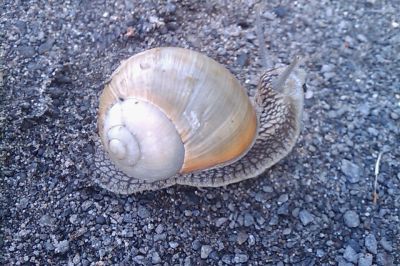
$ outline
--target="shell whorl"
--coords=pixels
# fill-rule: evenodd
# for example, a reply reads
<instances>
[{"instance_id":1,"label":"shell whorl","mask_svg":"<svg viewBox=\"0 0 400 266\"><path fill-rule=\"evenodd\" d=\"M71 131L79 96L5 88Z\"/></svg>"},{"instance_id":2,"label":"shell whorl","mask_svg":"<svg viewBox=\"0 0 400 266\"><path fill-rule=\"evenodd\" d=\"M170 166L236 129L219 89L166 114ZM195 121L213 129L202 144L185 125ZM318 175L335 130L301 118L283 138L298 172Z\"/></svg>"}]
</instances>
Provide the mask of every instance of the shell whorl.
<instances>
[{"instance_id":1,"label":"shell whorl","mask_svg":"<svg viewBox=\"0 0 400 266\"><path fill-rule=\"evenodd\" d=\"M184 147L179 134L173 124L169 119L157 106L145 101L133 98L128 98L123 101L119 100L108 110L104 121L103 132L104 147L109 153L111 160L126 174L130 177L150 181L155 181L164 179L174 175L179 172L183 164L184 158Z\"/></svg>"}]
</instances>

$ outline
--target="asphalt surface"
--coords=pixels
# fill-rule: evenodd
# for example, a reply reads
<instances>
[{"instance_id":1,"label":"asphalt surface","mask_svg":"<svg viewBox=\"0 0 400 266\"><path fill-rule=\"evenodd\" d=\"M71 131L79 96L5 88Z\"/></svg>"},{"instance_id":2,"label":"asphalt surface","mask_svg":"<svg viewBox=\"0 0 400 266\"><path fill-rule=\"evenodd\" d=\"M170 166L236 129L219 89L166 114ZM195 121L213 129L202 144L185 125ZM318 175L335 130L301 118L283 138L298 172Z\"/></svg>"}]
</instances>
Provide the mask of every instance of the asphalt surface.
<instances>
[{"instance_id":1,"label":"asphalt surface","mask_svg":"<svg viewBox=\"0 0 400 266\"><path fill-rule=\"evenodd\" d=\"M289 63L297 54L305 57L304 69L308 72L303 131L295 148L287 157L258 178L219 188L202 189L180 186L128 196L119 196L99 188L93 180L92 170L98 98L104 83L121 60L146 49L161 46L180 46L203 52L226 66L246 87L252 96L262 70L259 58L255 24L255 1L60 1L5 1L1 2L0 33L0 174L1 195L0 200L0 264L7 265L332 265L400 265L400 34L399 1L307 1L269 1L263 5L261 20L264 27L269 64L275 66Z\"/></svg>"}]
</instances>

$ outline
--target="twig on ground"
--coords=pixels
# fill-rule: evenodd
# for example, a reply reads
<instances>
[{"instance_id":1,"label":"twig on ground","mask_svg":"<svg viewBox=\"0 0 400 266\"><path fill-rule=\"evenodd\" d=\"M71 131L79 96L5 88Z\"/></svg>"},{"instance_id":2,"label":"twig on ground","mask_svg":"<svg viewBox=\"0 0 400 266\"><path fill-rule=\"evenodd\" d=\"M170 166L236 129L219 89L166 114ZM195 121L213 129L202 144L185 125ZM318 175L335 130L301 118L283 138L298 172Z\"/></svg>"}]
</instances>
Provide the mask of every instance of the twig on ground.
<instances>
[{"instance_id":1,"label":"twig on ground","mask_svg":"<svg viewBox=\"0 0 400 266\"><path fill-rule=\"evenodd\" d=\"M378 199L377 189L378 181L379 171L380 167L380 163L383 153L384 152L380 152L377 159L375 166L375 176L373 190L373 203L376 204Z\"/></svg>"}]
</instances>

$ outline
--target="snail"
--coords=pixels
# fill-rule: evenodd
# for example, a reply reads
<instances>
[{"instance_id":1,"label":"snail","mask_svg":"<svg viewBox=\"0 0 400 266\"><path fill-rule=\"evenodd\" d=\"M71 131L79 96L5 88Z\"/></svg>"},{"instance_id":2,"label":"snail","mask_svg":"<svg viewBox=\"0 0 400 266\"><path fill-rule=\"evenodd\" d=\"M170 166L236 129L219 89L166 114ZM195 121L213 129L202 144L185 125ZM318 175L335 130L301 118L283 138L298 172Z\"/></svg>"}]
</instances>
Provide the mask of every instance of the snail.
<instances>
[{"instance_id":1,"label":"snail","mask_svg":"<svg viewBox=\"0 0 400 266\"><path fill-rule=\"evenodd\" d=\"M305 71L298 67L299 57L290 66L268 70L261 76L254 99L250 99L238 80L224 67L212 59L198 52L182 48L170 47L150 49L135 55L123 62L112 75L101 94L98 115L98 127L102 145L97 144L95 155L96 181L103 187L116 193L129 194L146 190L155 190L178 184L202 187L212 187L221 186L258 176L288 154L294 146L299 135L303 106L303 87L305 83Z\"/></svg>"}]
</instances>

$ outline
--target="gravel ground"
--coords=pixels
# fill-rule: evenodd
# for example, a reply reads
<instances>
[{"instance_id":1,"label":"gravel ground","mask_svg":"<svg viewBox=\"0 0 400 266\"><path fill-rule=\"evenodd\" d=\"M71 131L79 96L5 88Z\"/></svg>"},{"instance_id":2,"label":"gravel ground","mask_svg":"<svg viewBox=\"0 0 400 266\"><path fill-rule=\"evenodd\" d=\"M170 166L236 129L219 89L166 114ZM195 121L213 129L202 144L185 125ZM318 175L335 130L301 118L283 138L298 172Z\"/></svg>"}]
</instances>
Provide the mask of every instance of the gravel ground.
<instances>
[{"instance_id":1,"label":"gravel ground","mask_svg":"<svg viewBox=\"0 0 400 266\"><path fill-rule=\"evenodd\" d=\"M270 63L276 65L289 62L297 54L306 55L305 68L309 74L304 117L304 128L297 145L291 154L259 178L220 188L200 189L181 186L129 196L120 196L107 192L93 183L91 172L98 97L104 83L122 59L148 48L167 45L186 47L205 53L228 67L253 94L257 79L261 72L255 28L255 1L104 1L100 0L86 1L2 1L0 24L1 56L0 71L1 105L0 114L1 132L0 265L54 264L85 265L233 265L400 265L400 36L399 1L298 0L266 1L261 18L265 28ZM375 205L372 200L375 162L383 151L377 186L378 199Z\"/></svg>"}]
</instances>

